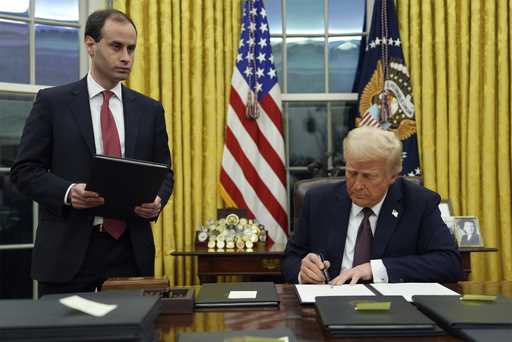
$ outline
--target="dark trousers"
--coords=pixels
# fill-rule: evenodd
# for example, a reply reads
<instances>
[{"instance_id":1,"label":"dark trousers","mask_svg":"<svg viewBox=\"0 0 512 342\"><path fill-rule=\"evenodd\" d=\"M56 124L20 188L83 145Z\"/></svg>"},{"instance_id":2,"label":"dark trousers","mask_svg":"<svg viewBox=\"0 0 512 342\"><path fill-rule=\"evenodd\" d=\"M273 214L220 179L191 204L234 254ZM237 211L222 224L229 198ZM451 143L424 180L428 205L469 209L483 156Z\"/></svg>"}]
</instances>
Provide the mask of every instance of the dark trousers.
<instances>
[{"instance_id":1,"label":"dark trousers","mask_svg":"<svg viewBox=\"0 0 512 342\"><path fill-rule=\"evenodd\" d=\"M38 283L38 293L39 297L48 294L64 293L83 292L92 292L100 288L104 281L110 277L118 277L137 276L139 273L135 262L133 250L127 230L117 241L110 234L94 229L91 235L89 245L85 259L77 275L71 281L63 283L41 282Z\"/></svg>"}]
</instances>

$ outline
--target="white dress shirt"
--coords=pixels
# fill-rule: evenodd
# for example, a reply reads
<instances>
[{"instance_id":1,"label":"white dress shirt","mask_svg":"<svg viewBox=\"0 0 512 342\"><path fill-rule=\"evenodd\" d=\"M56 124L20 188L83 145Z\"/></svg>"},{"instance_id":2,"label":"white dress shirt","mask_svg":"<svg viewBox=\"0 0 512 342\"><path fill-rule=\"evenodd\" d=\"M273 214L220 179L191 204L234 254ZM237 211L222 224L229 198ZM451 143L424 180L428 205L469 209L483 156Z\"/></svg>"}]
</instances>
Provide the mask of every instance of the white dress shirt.
<instances>
[{"instance_id":1,"label":"white dress shirt","mask_svg":"<svg viewBox=\"0 0 512 342\"><path fill-rule=\"evenodd\" d=\"M105 89L94 80L90 73L87 74L87 85L92 123L96 153L97 154L103 154L103 145L101 123L101 109L103 102L103 97L102 93ZM115 94L110 98L109 107L112 113L117 128L120 141L121 151L121 155L125 156L125 134L123 108L121 83L118 83L116 86L109 90ZM67 200L69 192L74 184L72 184L67 190L64 199L64 204L71 205ZM93 225L101 224L103 221L103 217L94 217Z\"/></svg>"},{"instance_id":2,"label":"white dress shirt","mask_svg":"<svg viewBox=\"0 0 512 342\"><path fill-rule=\"evenodd\" d=\"M359 227L363 219L364 215L362 211L364 208L352 203L349 219L341 269L341 271L352 268L355 249L356 240ZM388 277L386 268L381 259L370 260L373 277L373 282L379 283L384 282L388 282ZM381 208L387 193L386 193L380 202L371 208L374 213L369 218L372 234L375 235L376 225Z\"/></svg>"}]
</instances>

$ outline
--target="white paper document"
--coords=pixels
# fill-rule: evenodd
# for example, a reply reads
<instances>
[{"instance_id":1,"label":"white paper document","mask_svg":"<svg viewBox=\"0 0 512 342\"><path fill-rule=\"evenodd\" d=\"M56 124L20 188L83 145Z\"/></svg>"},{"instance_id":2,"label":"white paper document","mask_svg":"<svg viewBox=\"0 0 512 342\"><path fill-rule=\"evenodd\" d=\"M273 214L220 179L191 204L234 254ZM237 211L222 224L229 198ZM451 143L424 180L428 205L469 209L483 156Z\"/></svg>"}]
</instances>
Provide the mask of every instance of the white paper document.
<instances>
[{"instance_id":1,"label":"white paper document","mask_svg":"<svg viewBox=\"0 0 512 342\"><path fill-rule=\"evenodd\" d=\"M372 283L371 286L383 295L393 296L397 295L402 296L411 303L413 295L459 295L458 293L438 283Z\"/></svg>"},{"instance_id":2,"label":"white paper document","mask_svg":"<svg viewBox=\"0 0 512 342\"><path fill-rule=\"evenodd\" d=\"M228 297L228 299L255 299L257 296L257 291L230 291Z\"/></svg>"},{"instance_id":3,"label":"white paper document","mask_svg":"<svg viewBox=\"0 0 512 342\"><path fill-rule=\"evenodd\" d=\"M299 298L300 302L303 304L315 303L315 297L320 296L374 296L374 293L363 284L350 285L346 284L332 286L328 284L317 285L315 284L299 284L295 285Z\"/></svg>"},{"instance_id":4,"label":"white paper document","mask_svg":"<svg viewBox=\"0 0 512 342\"><path fill-rule=\"evenodd\" d=\"M85 313L97 317L102 317L104 316L116 308L117 308L117 305L112 305L100 303L90 300L81 297L76 295L67 297L59 299L59 302L68 307Z\"/></svg>"}]
</instances>

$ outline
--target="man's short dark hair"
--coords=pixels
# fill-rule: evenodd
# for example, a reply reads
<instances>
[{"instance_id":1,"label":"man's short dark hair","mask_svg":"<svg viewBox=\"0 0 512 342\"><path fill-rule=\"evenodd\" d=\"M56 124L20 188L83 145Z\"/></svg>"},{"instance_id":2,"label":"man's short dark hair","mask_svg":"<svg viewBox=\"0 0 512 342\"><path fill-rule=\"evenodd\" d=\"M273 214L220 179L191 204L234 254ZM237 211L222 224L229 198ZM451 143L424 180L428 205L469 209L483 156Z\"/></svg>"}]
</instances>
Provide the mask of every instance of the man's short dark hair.
<instances>
[{"instance_id":1,"label":"man's short dark hair","mask_svg":"<svg viewBox=\"0 0 512 342\"><path fill-rule=\"evenodd\" d=\"M101 39L101 31L107 19L110 19L117 22L121 23L125 23L129 22L134 28L137 33L137 30L135 25L131 18L124 13L118 10L112 9L105 9L96 11L89 15L86 24L84 37L90 36L92 38L98 43Z\"/></svg>"}]
</instances>

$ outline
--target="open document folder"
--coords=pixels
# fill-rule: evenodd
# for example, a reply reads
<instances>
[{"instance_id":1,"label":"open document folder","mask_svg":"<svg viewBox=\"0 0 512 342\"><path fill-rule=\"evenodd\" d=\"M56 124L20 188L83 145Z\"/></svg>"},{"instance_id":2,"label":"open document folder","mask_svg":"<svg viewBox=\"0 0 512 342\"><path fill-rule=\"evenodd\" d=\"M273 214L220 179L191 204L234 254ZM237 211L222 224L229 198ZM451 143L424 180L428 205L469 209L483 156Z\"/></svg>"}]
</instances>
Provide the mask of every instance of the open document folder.
<instances>
[{"instance_id":1,"label":"open document folder","mask_svg":"<svg viewBox=\"0 0 512 342\"><path fill-rule=\"evenodd\" d=\"M313 284L295 285L296 290L301 304L311 304L315 303L315 297L320 296L373 296L377 295L394 296L403 296L408 302L412 301L412 296L417 295L453 295L458 296L458 293L438 283L373 283L371 284L361 284L351 285L347 284L331 286L333 285L319 285Z\"/></svg>"},{"instance_id":2,"label":"open document folder","mask_svg":"<svg viewBox=\"0 0 512 342\"><path fill-rule=\"evenodd\" d=\"M301 285L297 284L295 287L297 293L301 304L314 304L316 296L373 296L375 295L367 286L362 284L350 285L347 284L343 285L338 285L334 286L326 284L326 285L307 284Z\"/></svg>"}]
</instances>

